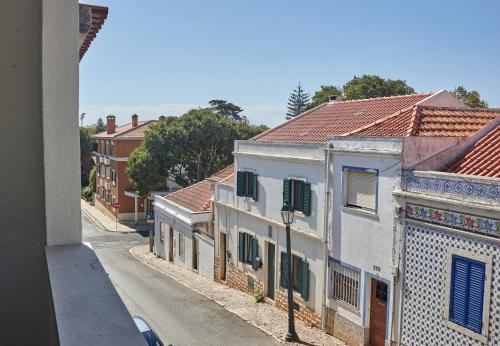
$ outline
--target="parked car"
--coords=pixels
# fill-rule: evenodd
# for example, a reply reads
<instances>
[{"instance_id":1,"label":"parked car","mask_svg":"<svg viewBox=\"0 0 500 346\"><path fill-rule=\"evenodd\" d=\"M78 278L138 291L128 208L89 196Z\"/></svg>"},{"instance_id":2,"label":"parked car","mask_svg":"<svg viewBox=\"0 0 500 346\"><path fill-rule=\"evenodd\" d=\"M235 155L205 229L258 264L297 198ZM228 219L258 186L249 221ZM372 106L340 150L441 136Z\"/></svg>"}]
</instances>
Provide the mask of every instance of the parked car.
<instances>
[{"instance_id":1,"label":"parked car","mask_svg":"<svg viewBox=\"0 0 500 346\"><path fill-rule=\"evenodd\" d=\"M142 333L146 341L149 346L164 346L164 345L158 336L154 331L141 317L137 316L132 316L135 323L140 332Z\"/></svg>"}]
</instances>

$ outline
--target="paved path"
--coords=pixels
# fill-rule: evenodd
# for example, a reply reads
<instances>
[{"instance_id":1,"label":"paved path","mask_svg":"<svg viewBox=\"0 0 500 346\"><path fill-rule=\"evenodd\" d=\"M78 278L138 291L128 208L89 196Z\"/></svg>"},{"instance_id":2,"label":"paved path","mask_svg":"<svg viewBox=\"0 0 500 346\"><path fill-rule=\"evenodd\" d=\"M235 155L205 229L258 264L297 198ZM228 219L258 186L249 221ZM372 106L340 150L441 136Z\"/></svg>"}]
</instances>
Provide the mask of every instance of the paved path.
<instances>
[{"instance_id":1,"label":"paved path","mask_svg":"<svg viewBox=\"0 0 500 346\"><path fill-rule=\"evenodd\" d=\"M82 220L84 241L91 243L110 278L130 312L141 316L156 330L164 342L176 345L278 345L275 339L249 324L210 300L194 292L171 279L137 261L129 252L129 248L139 245L148 243L147 233L132 233L124 234L99 231L84 214Z\"/></svg>"}]
</instances>

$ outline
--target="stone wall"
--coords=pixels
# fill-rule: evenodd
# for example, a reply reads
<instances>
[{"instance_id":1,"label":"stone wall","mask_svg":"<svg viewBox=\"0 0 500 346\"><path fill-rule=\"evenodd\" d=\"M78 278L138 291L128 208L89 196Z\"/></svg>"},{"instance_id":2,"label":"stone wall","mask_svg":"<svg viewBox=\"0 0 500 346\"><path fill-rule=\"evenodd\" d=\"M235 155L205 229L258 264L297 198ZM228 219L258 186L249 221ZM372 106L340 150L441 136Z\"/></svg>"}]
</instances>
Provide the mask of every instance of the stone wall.
<instances>
[{"instance_id":1,"label":"stone wall","mask_svg":"<svg viewBox=\"0 0 500 346\"><path fill-rule=\"evenodd\" d=\"M314 327L319 328L321 327L321 317L312 309L305 305L303 300L294 296L294 303L298 305L299 309L295 311L295 317ZM279 289L275 290L275 305L281 309L287 311L288 307L287 291Z\"/></svg>"},{"instance_id":2,"label":"stone wall","mask_svg":"<svg viewBox=\"0 0 500 346\"><path fill-rule=\"evenodd\" d=\"M257 292L261 291L262 293L264 290L264 286L263 282L256 279L252 276L244 272L236 267L232 264L229 264L228 267L227 279L226 284L230 287L244 292L253 295ZM253 278L253 288L249 288L249 277Z\"/></svg>"},{"instance_id":3,"label":"stone wall","mask_svg":"<svg viewBox=\"0 0 500 346\"><path fill-rule=\"evenodd\" d=\"M327 307L326 310L325 332L338 338L343 341L349 345L365 345L368 341L368 333L360 326L342 316L332 309Z\"/></svg>"}]
</instances>

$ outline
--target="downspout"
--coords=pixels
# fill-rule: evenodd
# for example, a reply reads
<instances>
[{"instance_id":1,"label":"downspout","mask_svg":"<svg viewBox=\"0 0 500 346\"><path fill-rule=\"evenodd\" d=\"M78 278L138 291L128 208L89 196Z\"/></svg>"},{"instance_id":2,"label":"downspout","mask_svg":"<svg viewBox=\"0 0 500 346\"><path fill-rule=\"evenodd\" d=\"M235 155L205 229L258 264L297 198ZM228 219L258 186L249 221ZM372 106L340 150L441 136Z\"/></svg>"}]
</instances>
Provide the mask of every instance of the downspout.
<instances>
[{"instance_id":1,"label":"downspout","mask_svg":"<svg viewBox=\"0 0 500 346\"><path fill-rule=\"evenodd\" d=\"M321 326L322 330L326 330L326 305L327 289L328 277L327 279L328 271L328 256L329 252L328 247L328 241L329 229L328 225L329 209L330 192L329 191L329 176L330 154L327 143L327 147L325 150L326 161L325 172L325 195L324 199L325 207L323 226L324 228L323 237L324 253L323 264L324 262L323 271L324 269L323 278L322 303Z\"/></svg>"}]
</instances>

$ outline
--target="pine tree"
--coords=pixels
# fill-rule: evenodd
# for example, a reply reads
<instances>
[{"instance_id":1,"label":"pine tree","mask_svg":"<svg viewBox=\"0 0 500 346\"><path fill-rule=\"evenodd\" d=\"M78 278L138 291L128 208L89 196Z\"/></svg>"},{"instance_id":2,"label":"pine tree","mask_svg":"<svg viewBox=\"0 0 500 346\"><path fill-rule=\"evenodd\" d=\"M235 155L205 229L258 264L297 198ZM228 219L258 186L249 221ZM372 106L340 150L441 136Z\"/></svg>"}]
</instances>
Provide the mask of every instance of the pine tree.
<instances>
[{"instance_id":1,"label":"pine tree","mask_svg":"<svg viewBox=\"0 0 500 346\"><path fill-rule=\"evenodd\" d=\"M286 119L290 119L293 118L307 110L307 108L310 102L310 95L304 91L299 81L297 88L293 90L289 97L288 104L287 109L288 107L288 111L286 114Z\"/></svg>"}]
</instances>

